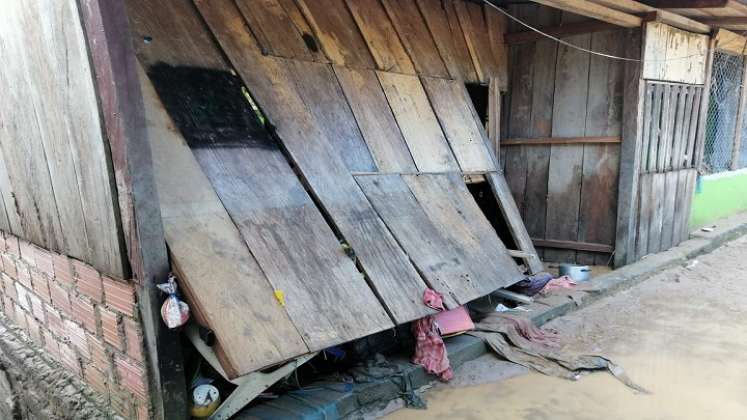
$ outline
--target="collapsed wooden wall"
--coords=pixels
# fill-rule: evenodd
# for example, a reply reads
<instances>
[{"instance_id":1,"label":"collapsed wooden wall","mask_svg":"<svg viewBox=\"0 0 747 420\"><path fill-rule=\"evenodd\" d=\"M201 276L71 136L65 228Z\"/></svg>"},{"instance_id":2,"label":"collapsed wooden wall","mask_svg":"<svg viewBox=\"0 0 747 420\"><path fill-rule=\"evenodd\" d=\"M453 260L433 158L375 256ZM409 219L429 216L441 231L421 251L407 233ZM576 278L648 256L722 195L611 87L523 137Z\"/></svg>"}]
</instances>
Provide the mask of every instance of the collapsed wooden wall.
<instances>
[{"instance_id":1,"label":"collapsed wooden wall","mask_svg":"<svg viewBox=\"0 0 747 420\"><path fill-rule=\"evenodd\" d=\"M0 105L0 229L26 239L42 247L83 260L105 273L121 278L128 276L112 169L109 161L107 140L103 135L100 112L77 2L35 0L24 2L7 2L0 17L0 59L4 64L0 77L0 91L4 92Z\"/></svg>"},{"instance_id":2,"label":"collapsed wooden wall","mask_svg":"<svg viewBox=\"0 0 747 420\"><path fill-rule=\"evenodd\" d=\"M592 55L547 39L530 38L528 42L513 43L510 47L510 90L505 106L506 110L501 152L505 175L529 232L546 261L608 264L615 241L618 173L622 114L622 62ZM607 30L562 36L563 40L583 48L618 56L624 56L624 29L607 28ZM544 28L578 24L589 19L539 5L520 5L510 9L517 17L536 27ZM526 28L513 22L509 27L510 32L524 32ZM600 28L598 21L592 28ZM508 39L521 39L514 35Z\"/></svg>"}]
</instances>

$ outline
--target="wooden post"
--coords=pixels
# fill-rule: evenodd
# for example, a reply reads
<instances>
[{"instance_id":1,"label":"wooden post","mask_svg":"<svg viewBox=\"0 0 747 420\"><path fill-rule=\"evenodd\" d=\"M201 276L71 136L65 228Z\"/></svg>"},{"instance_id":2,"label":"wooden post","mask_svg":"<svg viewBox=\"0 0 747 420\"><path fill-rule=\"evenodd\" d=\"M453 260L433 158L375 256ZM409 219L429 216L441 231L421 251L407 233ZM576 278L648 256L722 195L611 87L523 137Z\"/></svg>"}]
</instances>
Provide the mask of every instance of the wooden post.
<instances>
[{"instance_id":1,"label":"wooden post","mask_svg":"<svg viewBox=\"0 0 747 420\"><path fill-rule=\"evenodd\" d=\"M489 82L488 121L487 133L489 138L489 145L490 151L494 154L495 160L500 168L500 135L501 113L501 101L500 82L498 78L492 77Z\"/></svg>"},{"instance_id":2,"label":"wooden post","mask_svg":"<svg viewBox=\"0 0 747 420\"><path fill-rule=\"evenodd\" d=\"M620 150L619 191L618 201L615 255L614 265L618 267L632 262L635 257L635 245L637 221L638 193L638 183L640 170L641 148L641 134L643 119L643 106L645 90L645 82L641 77L642 62L626 62L625 66L623 100L622 131L622 142ZM641 57L643 29L632 29L627 32L626 57L637 58Z\"/></svg>"},{"instance_id":3,"label":"wooden post","mask_svg":"<svg viewBox=\"0 0 747 420\"><path fill-rule=\"evenodd\" d=\"M116 0L83 0L79 2L94 72L105 130L107 136L117 188L119 207L132 274L139 284L138 296L141 322L144 328L146 355L149 366L150 382L149 386L154 418L186 418L187 412L186 389L178 335L168 330L160 318L160 295L154 283L166 280L169 270L169 265L153 171L150 148L147 136L143 101L124 2Z\"/></svg>"},{"instance_id":4,"label":"wooden post","mask_svg":"<svg viewBox=\"0 0 747 420\"><path fill-rule=\"evenodd\" d=\"M739 169L740 165L742 134L742 129L745 107L747 100L747 57L743 57L743 72L741 80L741 93L737 113L733 146L730 169L735 170Z\"/></svg>"},{"instance_id":5,"label":"wooden post","mask_svg":"<svg viewBox=\"0 0 747 420\"><path fill-rule=\"evenodd\" d=\"M718 37L712 36L709 45L708 54L706 64L706 74L705 83L701 100L701 104L698 119L698 125L696 141L694 153L695 155L695 167L700 175L703 171L702 165L707 127L707 117L709 110L710 93L712 81L712 70L715 51Z\"/></svg>"}]
</instances>

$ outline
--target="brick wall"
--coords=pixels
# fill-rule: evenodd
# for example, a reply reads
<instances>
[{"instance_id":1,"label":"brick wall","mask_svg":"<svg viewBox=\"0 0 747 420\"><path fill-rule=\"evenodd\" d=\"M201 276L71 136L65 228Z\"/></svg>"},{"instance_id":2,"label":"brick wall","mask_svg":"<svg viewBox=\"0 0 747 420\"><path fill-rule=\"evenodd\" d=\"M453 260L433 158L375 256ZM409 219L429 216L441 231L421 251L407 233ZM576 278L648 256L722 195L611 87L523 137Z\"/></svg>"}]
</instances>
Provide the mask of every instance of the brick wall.
<instances>
[{"instance_id":1,"label":"brick wall","mask_svg":"<svg viewBox=\"0 0 747 420\"><path fill-rule=\"evenodd\" d=\"M143 353L142 331L138 316L134 281L125 281L104 276L87 264L40 248L12 235L0 232L0 306L7 317L26 331L29 337L69 371L81 378L109 404L112 409L126 418L148 418L148 384Z\"/></svg>"}]
</instances>

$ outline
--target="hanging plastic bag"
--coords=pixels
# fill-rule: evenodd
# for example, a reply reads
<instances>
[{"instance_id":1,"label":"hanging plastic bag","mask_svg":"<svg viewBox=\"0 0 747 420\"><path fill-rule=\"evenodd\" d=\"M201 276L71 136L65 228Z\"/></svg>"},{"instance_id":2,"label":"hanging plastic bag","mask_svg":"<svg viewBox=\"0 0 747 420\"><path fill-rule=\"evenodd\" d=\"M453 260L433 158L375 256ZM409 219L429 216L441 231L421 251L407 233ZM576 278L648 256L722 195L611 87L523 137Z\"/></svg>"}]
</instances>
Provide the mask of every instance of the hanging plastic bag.
<instances>
[{"instance_id":1,"label":"hanging plastic bag","mask_svg":"<svg viewBox=\"0 0 747 420\"><path fill-rule=\"evenodd\" d=\"M161 316L168 328L173 329L177 328L185 324L189 318L189 306L178 297L177 290L178 289L175 276L170 274L167 283L158 284L157 287L163 292L169 294L161 309Z\"/></svg>"}]
</instances>

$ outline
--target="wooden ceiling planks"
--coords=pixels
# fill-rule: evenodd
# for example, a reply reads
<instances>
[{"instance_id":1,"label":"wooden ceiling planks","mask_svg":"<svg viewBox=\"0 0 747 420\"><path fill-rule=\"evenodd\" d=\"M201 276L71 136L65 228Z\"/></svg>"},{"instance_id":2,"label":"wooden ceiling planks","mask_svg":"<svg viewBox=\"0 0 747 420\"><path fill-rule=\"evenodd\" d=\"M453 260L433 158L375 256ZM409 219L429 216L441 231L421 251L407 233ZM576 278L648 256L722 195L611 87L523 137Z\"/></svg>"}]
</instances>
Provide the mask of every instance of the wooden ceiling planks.
<instances>
[{"instance_id":1,"label":"wooden ceiling planks","mask_svg":"<svg viewBox=\"0 0 747 420\"><path fill-rule=\"evenodd\" d=\"M433 312L421 302L426 285L372 207L346 167L338 151L333 148L295 89L295 84L282 61L261 55L242 22L240 14L230 0L194 0L202 15L247 86L272 122L290 157L298 167L332 222L353 249L374 290L396 323L405 323Z\"/></svg>"},{"instance_id":2,"label":"wooden ceiling planks","mask_svg":"<svg viewBox=\"0 0 747 420\"><path fill-rule=\"evenodd\" d=\"M334 66L335 73L345 94L364 138L379 170L383 172L413 172L417 170L412 158L374 70L363 70Z\"/></svg>"},{"instance_id":3,"label":"wooden ceiling planks","mask_svg":"<svg viewBox=\"0 0 747 420\"><path fill-rule=\"evenodd\" d=\"M400 38L410 55L419 74L427 76L449 78L449 73L422 16L414 0L381 0L389 17L392 21Z\"/></svg>"},{"instance_id":4,"label":"wooden ceiling planks","mask_svg":"<svg viewBox=\"0 0 747 420\"><path fill-rule=\"evenodd\" d=\"M417 167L422 172L433 172L457 171L459 168L446 140L426 94L418 77L384 72L377 72L380 81L390 105Z\"/></svg>"},{"instance_id":5,"label":"wooden ceiling planks","mask_svg":"<svg viewBox=\"0 0 747 420\"><path fill-rule=\"evenodd\" d=\"M303 34L285 10L279 0L237 0L236 4L247 22L264 53L284 57L305 60L315 60L315 55L308 47L303 38Z\"/></svg>"},{"instance_id":6,"label":"wooden ceiling planks","mask_svg":"<svg viewBox=\"0 0 747 420\"><path fill-rule=\"evenodd\" d=\"M357 29L356 24L347 7L344 0L295 0L309 23L328 58L335 64L361 68L375 68L374 60L361 33Z\"/></svg>"},{"instance_id":7,"label":"wooden ceiling planks","mask_svg":"<svg viewBox=\"0 0 747 420\"><path fill-rule=\"evenodd\" d=\"M484 127L480 124L470 99L463 83L453 80L423 77L422 81L434 110L454 154L463 172L493 171L496 169L487 146L488 142Z\"/></svg>"},{"instance_id":8,"label":"wooden ceiling planks","mask_svg":"<svg viewBox=\"0 0 747 420\"><path fill-rule=\"evenodd\" d=\"M345 0L366 42L379 70L410 74L415 74L415 68L385 11L379 0Z\"/></svg>"},{"instance_id":9,"label":"wooden ceiling planks","mask_svg":"<svg viewBox=\"0 0 747 420\"><path fill-rule=\"evenodd\" d=\"M145 104L146 115L165 236L170 249L172 263L180 275L182 289L200 320L212 329L217 336L216 352L228 374L233 377L269 366L276 363L308 352L308 348L287 313L274 296L273 290L201 168L188 146L163 107L146 75L141 74L141 83Z\"/></svg>"}]
</instances>

